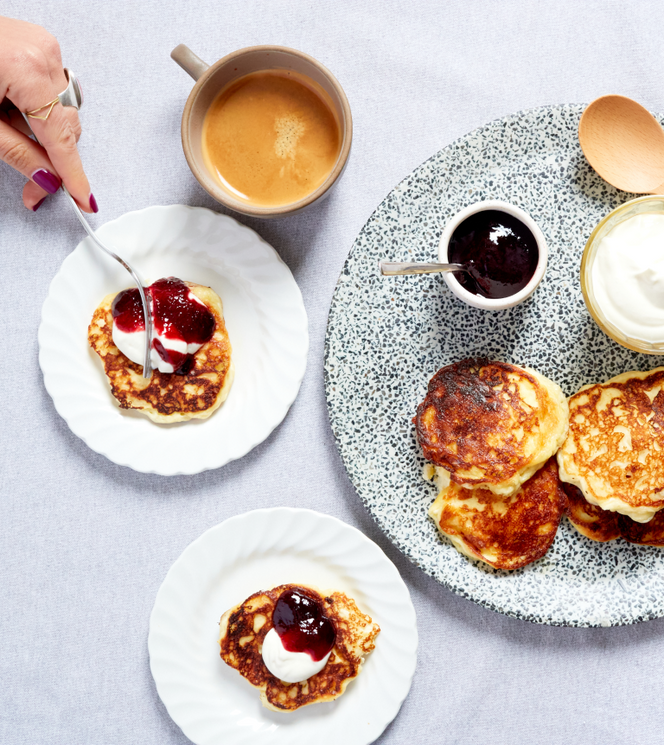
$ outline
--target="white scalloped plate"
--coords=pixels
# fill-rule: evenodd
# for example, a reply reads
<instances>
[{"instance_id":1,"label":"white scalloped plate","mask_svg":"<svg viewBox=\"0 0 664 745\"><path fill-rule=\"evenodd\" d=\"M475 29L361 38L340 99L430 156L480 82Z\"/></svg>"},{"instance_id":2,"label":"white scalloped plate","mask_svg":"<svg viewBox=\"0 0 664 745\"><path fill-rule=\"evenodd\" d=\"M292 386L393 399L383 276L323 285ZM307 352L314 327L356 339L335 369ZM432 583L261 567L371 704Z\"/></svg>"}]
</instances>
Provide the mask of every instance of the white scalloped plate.
<instances>
[{"instance_id":1,"label":"white scalloped plate","mask_svg":"<svg viewBox=\"0 0 664 745\"><path fill-rule=\"evenodd\" d=\"M277 508L248 512L216 525L188 546L172 566L158 592L151 615L148 642L150 665L158 692L171 717L196 745L267 743L272 745L325 744L364 745L374 741L394 718L410 688L416 662L417 636L415 613L408 591L395 566L375 543L354 528L333 517L305 509ZM255 592L285 583L311 584L323 590L341 589L381 626L375 649L368 657L358 678L351 682L344 695L334 702L312 705L291 713L273 712L262 707L257 690L219 658L218 622L221 614Z\"/></svg>"},{"instance_id":2,"label":"white scalloped plate","mask_svg":"<svg viewBox=\"0 0 664 745\"><path fill-rule=\"evenodd\" d=\"M137 268L145 282L171 275L211 287L221 296L235 364L235 380L227 401L208 419L172 425L157 425L142 415L118 409L99 362L87 344L87 329L93 312L105 295L132 285L129 276L121 266L98 250L87 237L65 260L51 284L43 308L39 332L40 362L46 387L58 411L73 432L95 450L116 463L140 471L164 475L191 474L217 467L242 456L265 439L284 418L298 391L305 371L308 346L307 318L299 288L288 268L272 248L254 232L227 216L201 208L176 205L131 212L98 228L99 236Z\"/></svg>"}]
</instances>

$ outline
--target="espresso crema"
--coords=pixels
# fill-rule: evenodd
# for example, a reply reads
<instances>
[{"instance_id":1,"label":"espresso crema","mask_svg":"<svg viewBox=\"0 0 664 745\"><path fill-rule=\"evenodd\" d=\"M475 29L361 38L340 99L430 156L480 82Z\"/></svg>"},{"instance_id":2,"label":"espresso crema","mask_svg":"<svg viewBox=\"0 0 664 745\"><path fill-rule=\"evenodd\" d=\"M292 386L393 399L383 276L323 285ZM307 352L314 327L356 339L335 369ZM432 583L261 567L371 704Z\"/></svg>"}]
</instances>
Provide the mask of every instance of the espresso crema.
<instances>
[{"instance_id":1,"label":"espresso crema","mask_svg":"<svg viewBox=\"0 0 664 745\"><path fill-rule=\"evenodd\" d=\"M248 74L234 81L221 91L208 110L203 125L203 155L207 168L233 197L246 203L269 207L290 204L303 199L322 185L336 164L341 149L341 133L338 119L325 91L308 77L290 70L275 69Z\"/></svg>"}]
</instances>

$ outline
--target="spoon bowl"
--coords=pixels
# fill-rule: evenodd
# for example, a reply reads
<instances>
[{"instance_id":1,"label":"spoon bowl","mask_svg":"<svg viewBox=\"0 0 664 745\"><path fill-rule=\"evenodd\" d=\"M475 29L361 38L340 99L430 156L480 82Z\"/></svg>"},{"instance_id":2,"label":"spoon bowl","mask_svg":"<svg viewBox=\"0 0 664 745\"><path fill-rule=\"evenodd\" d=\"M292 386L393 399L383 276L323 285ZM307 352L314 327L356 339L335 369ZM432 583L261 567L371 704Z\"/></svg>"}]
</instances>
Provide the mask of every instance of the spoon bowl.
<instances>
[{"instance_id":1,"label":"spoon bowl","mask_svg":"<svg viewBox=\"0 0 664 745\"><path fill-rule=\"evenodd\" d=\"M596 99L585 109L579 124L579 141L584 154L591 165L600 176L616 188L633 193L664 194L664 130L649 111L632 99L618 95L607 95Z\"/></svg>"}]
</instances>

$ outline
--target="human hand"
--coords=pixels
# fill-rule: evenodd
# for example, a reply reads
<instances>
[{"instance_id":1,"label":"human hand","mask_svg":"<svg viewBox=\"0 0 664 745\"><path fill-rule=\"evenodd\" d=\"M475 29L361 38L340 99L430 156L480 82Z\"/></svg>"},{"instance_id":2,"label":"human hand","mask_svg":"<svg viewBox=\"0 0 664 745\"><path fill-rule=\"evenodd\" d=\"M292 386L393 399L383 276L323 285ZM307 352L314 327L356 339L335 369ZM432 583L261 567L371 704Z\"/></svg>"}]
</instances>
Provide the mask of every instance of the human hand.
<instances>
[{"instance_id":1,"label":"human hand","mask_svg":"<svg viewBox=\"0 0 664 745\"><path fill-rule=\"evenodd\" d=\"M77 144L81 131L78 113L74 107L64 107L57 102L46 120L30 118L31 126L43 147L28 137L28 129L20 112L32 111L52 101L66 88L68 82L64 73L59 45L56 39L43 28L23 21L0 17L0 103L0 158L29 179L23 191L23 202L28 209L36 210L47 196L56 192L63 182L83 211L97 213L97 204L93 196L78 153ZM6 100L10 101L18 110L5 106ZM45 115L48 109L35 113Z\"/></svg>"}]
</instances>

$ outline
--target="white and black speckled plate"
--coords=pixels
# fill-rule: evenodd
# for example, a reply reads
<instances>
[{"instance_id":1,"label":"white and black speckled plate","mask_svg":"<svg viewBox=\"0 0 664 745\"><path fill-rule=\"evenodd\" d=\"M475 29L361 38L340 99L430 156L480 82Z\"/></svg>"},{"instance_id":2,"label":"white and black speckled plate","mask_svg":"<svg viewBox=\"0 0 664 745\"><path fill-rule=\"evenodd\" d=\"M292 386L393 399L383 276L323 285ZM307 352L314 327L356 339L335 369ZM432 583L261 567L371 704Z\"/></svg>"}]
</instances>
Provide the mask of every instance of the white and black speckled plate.
<instances>
[{"instance_id":1,"label":"white and black speckled plate","mask_svg":"<svg viewBox=\"0 0 664 745\"><path fill-rule=\"evenodd\" d=\"M559 383L568 396L584 384L602 381L626 370L654 368L659 359L637 354L615 344L599 330L585 309L578 278L582 251L589 234L604 214L633 196L616 190L592 172L578 145L577 128L583 105L562 105L521 112L482 127L435 154L393 190L376 210L357 237L340 277L330 309L326 344L325 381L330 419L344 465L364 504L390 539L418 566L459 594L496 611L535 622L571 626L606 626L628 624L664 616L664 549L634 546L621 540L602 545L580 536L565 520L547 556L523 569L507 573L468 560L440 536L426 512L435 495L435 487L421 478L423 461L411 420L434 371L464 357L479 355L532 367ZM546 276L534 296L520 306L501 312L485 312L465 305L453 295L439 276L381 278L378 260L429 261L435 258L442 227L460 208L483 199L502 199L529 211L544 233L550 250Z\"/></svg>"}]
</instances>

